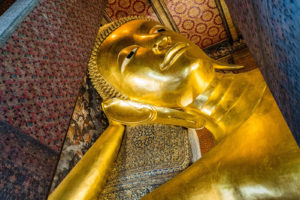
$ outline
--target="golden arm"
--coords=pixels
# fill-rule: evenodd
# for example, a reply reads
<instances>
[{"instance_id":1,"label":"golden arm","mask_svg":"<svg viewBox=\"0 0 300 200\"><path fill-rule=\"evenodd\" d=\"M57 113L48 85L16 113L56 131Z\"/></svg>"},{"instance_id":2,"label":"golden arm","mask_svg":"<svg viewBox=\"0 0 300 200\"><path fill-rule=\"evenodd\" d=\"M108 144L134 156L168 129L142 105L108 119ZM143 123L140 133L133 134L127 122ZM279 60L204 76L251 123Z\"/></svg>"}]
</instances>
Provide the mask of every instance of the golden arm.
<instances>
[{"instance_id":1,"label":"golden arm","mask_svg":"<svg viewBox=\"0 0 300 200\"><path fill-rule=\"evenodd\" d=\"M109 172L110 168L116 157L123 137L124 127L122 124L127 125L132 125L157 123L161 123L185 126L186 127L199 128L204 125L204 119L197 119L192 115L173 109L158 107L131 101L116 99L112 99L103 102L103 109L110 121L110 125L101 136L66 177L50 195L47 200L86 200L95 199L98 194L102 191L106 180L106 176Z\"/></svg>"},{"instance_id":2,"label":"golden arm","mask_svg":"<svg viewBox=\"0 0 300 200\"><path fill-rule=\"evenodd\" d=\"M90 200L95 199L99 193L103 188L106 181L107 175L116 157L120 147L124 131L124 126L118 123L112 122L109 126L78 163L64 179L50 195L47 200Z\"/></svg>"}]
</instances>

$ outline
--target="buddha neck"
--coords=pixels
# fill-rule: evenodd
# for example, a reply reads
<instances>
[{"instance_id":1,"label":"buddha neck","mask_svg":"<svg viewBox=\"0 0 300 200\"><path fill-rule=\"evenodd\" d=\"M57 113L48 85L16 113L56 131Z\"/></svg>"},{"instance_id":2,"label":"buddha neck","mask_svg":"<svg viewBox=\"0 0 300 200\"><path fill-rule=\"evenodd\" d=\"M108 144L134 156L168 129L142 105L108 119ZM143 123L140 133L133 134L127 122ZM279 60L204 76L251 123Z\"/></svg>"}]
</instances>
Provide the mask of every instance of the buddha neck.
<instances>
[{"instance_id":1,"label":"buddha neck","mask_svg":"<svg viewBox=\"0 0 300 200\"><path fill-rule=\"evenodd\" d=\"M228 73L226 74L218 73L203 92L195 98L193 102L189 105L187 107L186 111L205 116L208 120L208 127L214 135L217 140L218 140L228 133L233 131L249 118L263 97L266 86L265 82L258 69L249 72L237 74Z\"/></svg>"}]
</instances>

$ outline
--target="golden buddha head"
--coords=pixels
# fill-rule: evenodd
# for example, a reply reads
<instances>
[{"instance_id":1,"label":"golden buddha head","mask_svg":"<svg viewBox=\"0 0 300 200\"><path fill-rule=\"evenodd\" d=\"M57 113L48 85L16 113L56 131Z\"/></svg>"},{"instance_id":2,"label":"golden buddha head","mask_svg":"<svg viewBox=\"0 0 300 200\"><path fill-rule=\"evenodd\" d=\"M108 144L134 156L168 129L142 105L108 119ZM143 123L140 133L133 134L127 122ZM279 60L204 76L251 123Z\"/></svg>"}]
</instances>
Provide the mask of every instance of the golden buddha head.
<instances>
[{"instance_id":1,"label":"golden buddha head","mask_svg":"<svg viewBox=\"0 0 300 200\"><path fill-rule=\"evenodd\" d=\"M211 59L197 46L183 36L163 26L157 22L148 19L136 17L129 17L106 25L100 28L97 39L91 58L89 65L89 69L92 80L95 87L103 99L115 98L127 99L155 105L175 108L188 105L196 97L204 91L207 86L215 76L215 68L222 66Z\"/></svg>"}]
</instances>

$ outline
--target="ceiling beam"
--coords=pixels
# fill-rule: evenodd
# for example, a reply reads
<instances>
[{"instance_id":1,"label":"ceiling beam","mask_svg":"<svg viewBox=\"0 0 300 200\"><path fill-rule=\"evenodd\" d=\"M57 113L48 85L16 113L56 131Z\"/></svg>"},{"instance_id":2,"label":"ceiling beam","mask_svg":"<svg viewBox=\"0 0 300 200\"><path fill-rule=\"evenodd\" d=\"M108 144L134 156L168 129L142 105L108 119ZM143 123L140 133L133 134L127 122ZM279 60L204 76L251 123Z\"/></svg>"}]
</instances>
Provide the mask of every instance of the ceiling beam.
<instances>
[{"instance_id":1,"label":"ceiling beam","mask_svg":"<svg viewBox=\"0 0 300 200\"><path fill-rule=\"evenodd\" d=\"M237 32L235 28L231 17L227 6L224 0L215 0L216 5L219 11L220 15L221 18L227 35L229 39L230 43L233 43L233 41L239 40Z\"/></svg>"},{"instance_id":2,"label":"ceiling beam","mask_svg":"<svg viewBox=\"0 0 300 200\"><path fill-rule=\"evenodd\" d=\"M164 4L163 0L148 0L148 1L152 7L160 22L170 29L174 30L175 32L179 32L177 27L165 4Z\"/></svg>"}]
</instances>

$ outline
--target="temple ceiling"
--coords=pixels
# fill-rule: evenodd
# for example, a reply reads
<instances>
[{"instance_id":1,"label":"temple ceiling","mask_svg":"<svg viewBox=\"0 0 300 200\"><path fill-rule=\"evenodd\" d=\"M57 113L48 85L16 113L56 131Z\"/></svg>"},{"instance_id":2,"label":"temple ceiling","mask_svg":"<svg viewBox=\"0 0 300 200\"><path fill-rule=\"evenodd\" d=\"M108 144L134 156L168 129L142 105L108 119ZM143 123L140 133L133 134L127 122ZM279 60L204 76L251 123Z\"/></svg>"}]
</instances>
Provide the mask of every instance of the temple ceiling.
<instances>
[{"instance_id":1,"label":"temple ceiling","mask_svg":"<svg viewBox=\"0 0 300 200\"><path fill-rule=\"evenodd\" d=\"M146 16L160 22L169 28L182 34L203 49L221 45L225 43L231 43L234 41L238 40L238 35L232 21L224 0L187 0L183 1L179 0L108 0L105 12L105 16L103 20L103 24L126 16L135 15Z\"/></svg>"}]
</instances>

